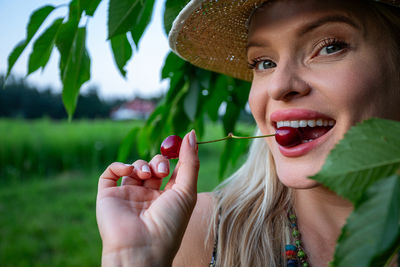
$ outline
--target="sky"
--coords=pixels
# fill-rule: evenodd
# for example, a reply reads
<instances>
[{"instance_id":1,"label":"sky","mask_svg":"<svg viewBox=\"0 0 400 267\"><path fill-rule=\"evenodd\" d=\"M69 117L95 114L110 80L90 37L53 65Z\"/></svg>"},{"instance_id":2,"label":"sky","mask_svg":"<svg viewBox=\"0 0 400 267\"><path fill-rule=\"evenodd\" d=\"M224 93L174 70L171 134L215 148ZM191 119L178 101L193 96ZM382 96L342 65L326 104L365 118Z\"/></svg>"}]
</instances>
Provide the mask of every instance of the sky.
<instances>
[{"instance_id":1,"label":"sky","mask_svg":"<svg viewBox=\"0 0 400 267\"><path fill-rule=\"evenodd\" d=\"M167 38L163 30L162 15L164 0L156 0L153 17L151 23L145 32L139 44L138 51L134 51L134 55L126 67L127 73L126 79L120 74L113 60L109 43L106 39L107 35L107 12L109 0L103 0L92 18L88 21L88 31L87 46L91 59L91 80L83 85L82 92L86 91L92 86L97 86L99 90L99 95L104 99L125 98L130 99L136 96L150 97L165 93L168 85L167 81L161 81L161 68L169 51ZM31 12L47 4L55 6L71 2L67 0L0 0L0 32L1 36L0 47L0 73L5 75L7 68L7 61L8 55L19 41L25 39L26 33L26 28ZM56 92L61 92L62 87L59 77L58 63L59 59L58 51L54 50L44 70L39 70L25 78L27 82L44 89L50 87ZM11 73L17 77L25 77L27 73L27 64L32 47L32 42L25 50L14 66ZM55 19L68 13L68 7L61 7L53 12L46 20L35 36L36 38Z\"/></svg>"}]
</instances>

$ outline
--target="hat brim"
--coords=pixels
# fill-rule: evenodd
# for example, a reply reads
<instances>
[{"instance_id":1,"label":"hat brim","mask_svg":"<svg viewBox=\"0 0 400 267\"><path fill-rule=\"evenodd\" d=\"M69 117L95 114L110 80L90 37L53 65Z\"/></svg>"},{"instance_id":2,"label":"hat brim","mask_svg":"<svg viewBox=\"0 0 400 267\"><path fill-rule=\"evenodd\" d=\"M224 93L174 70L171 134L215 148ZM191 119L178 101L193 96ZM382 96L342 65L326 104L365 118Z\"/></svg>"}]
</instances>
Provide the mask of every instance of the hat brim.
<instances>
[{"instance_id":1,"label":"hat brim","mask_svg":"<svg viewBox=\"0 0 400 267\"><path fill-rule=\"evenodd\" d=\"M176 18L169 34L169 44L172 50L180 57L196 66L209 70L228 75L246 81L251 81L253 75L251 70L248 66L246 57L247 35L247 23L249 18L256 8L269 0L191 0L185 7ZM400 7L400 0L379 0L381 2L395 6Z\"/></svg>"}]
</instances>

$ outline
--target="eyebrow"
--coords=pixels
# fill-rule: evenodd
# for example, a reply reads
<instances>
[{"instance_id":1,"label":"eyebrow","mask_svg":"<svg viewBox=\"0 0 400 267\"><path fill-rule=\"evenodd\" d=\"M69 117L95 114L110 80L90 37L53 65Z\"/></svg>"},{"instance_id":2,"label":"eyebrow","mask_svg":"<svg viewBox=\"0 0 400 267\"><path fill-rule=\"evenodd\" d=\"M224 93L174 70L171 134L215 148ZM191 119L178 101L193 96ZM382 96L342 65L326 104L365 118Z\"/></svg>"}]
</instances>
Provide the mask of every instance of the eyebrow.
<instances>
[{"instance_id":1,"label":"eyebrow","mask_svg":"<svg viewBox=\"0 0 400 267\"><path fill-rule=\"evenodd\" d=\"M345 23L359 30L360 26L358 25L352 20L348 17L341 15L333 15L331 16L325 16L302 27L298 33L299 37L300 36L309 32L327 23L340 22Z\"/></svg>"},{"instance_id":2,"label":"eyebrow","mask_svg":"<svg viewBox=\"0 0 400 267\"><path fill-rule=\"evenodd\" d=\"M297 33L298 36L301 36L325 24L329 23L340 22L345 23L357 29L360 29L360 26L355 23L354 21L347 17L342 15L334 15L330 16L325 16L321 18L311 22L301 27L299 31ZM247 44L246 46L246 50L247 52L250 47L263 47L268 46L269 42L267 41L262 41L262 42L255 40L257 41L252 41Z\"/></svg>"}]
</instances>

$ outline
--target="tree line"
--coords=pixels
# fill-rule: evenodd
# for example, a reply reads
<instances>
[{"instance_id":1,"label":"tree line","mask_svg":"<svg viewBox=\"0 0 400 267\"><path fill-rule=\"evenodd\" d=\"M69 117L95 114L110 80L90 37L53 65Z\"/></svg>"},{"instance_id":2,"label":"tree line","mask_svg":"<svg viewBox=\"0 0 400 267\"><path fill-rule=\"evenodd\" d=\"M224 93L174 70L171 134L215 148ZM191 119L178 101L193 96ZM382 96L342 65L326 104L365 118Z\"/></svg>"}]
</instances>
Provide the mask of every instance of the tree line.
<instances>
[{"instance_id":1,"label":"tree line","mask_svg":"<svg viewBox=\"0 0 400 267\"><path fill-rule=\"evenodd\" d=\"M0 117L8 118L36 119L45 117L58 120L63 120L69 118L62 102L61 93L55 93L52 88L40 89L33 85L28 83L23 78L10 77L4 87L4 76L0 76ZM109 118L111 110L117 107L121 104L126 101L126 99L102 100L98 94L98 88L94 86L89 89L87 93L79 95L76 111L74 115L74 119L100 119Z\"/></svg>"}]
</instances>

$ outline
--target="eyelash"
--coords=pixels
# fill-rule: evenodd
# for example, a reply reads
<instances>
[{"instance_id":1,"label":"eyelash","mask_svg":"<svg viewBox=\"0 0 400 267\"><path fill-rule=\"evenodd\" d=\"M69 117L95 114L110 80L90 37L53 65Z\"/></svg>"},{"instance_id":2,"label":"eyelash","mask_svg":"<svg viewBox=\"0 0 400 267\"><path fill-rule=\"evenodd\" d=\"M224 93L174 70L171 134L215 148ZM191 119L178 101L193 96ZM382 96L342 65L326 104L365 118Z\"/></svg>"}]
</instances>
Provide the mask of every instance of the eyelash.
<instances>
[{"instance_id":1,"label":"eyelash","mask_svg":"<svg viewBox=\"0 0 400 267\"><path fill-rule=\"evenodd\" d=\"M315 48L317 52L314 54L319 54L322 49L332 45L340 45L342 50L348 48L349 46L349 44L347 42L340 40L336 38L328 38L318 42L315 46Z\"/></svg>"},{"instance_id":2,"label":"eyelash","mask_svg":"<svg viewBox=\"0 0 400 267\"><path fill-rule=\"evenodd\" d=\"M336 38L328 38L318 42L319 43L314 46L314 51L316 48L317 52L315 54L317 55L322 49L332 45L340 45L342 50L349 47L349 44L344 41L340 40ZM251 62L248 63L248 68L251 69L256 69L256 68L258 64L259 63L266 60L270 60L262 57L260 57L258 58L252 59Z\"/></svg>"},{"instance_id":3,"label":"eyelash","mask_svg":"<svg viewBox=\"0 0 400 267\"><path fill-rule=\"evenodd\" d=\"M263 62L261 61L269 60L262 57L260 57L258 58L252 59L251 62L248 62L248 68L251 69L255 69L257 67L258 63Z\"/></svg>"}]
</instances>

